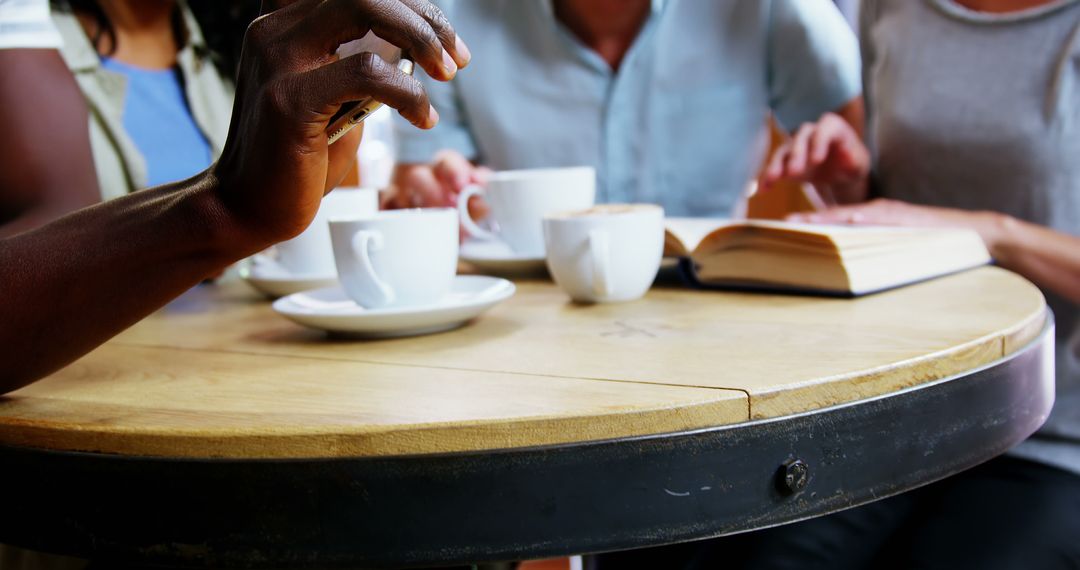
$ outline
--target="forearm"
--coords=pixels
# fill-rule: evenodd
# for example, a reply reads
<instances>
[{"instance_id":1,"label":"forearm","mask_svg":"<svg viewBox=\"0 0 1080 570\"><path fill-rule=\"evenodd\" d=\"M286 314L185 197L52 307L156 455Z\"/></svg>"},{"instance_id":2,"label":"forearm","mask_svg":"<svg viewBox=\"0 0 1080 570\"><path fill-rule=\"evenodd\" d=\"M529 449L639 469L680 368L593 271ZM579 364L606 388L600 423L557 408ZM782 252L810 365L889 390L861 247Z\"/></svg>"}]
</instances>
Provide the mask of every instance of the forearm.
<instances>
[{"instance_id":1,"label":"forearm","mask_svg":"<svg viewBox=\"0 0 1080 570\"><path fill-rule=\"evenodd\" d=\"M23 211L13 220L0 226L0 239L9 237L37 228L55 220L67 214L88 206L92 205L94 201L58 199Z\"/></svg>"},{"instance_id":2,"label":"forearm","mask_svg":"<svg viewBox=\"0 0 1080 570\"><path fill-rule=\"evenodd\" d=\"M394 37L431 78L446 81L469 62L468 50L443 15L425 0L322 3L311 9L286 9L262 15L246 31L230 134L221 158L211 169L188 181L136 193L71 214L46 226L0 241L0 347L6 357L0 370L0 394L18 388L71 362L231 262L299 233L311 223L327 190L355 157L355 145L343 140L329 148L325 132L331 118L344 103L371 97L397 109L416 127L432 128L439 118L419 83L370 53L326 61L327 49L374 29L384 37ZM18 87L22 77L0 82L0 102ZM35 193L11 195L13 205L31 204ZM12 150L10 157L34 156ZM448 65L444 53L455 60Z\"/></svg>"},{"instance_id":3,"label":"forearm","mask_svg":"<svg viewBox=\"0 0 1080 570\"><path fill-rule=\"evenodd\" d=\"M987 242L992 255L1000 266L1019 273L1040 287L1054 292L1080 305L1080 237L1066 234L1000 214L985 214L992 217L994 230Z\"/></svg>"},{"instance_id":4,"label":"forearm","mask_svg":"<svg viewBox=\"0 0 1080 570\"><path fill-rule=\"evenodd\" d=\"M143 191L69 215L41 228L0 242L0 263L4 275L0 287L0 343L8 357L0 374L0 393L19 388L66 365L236 259L262 248L234 230L217 197L215 180L206 174L185 183Z\"/></svg>"}]
</instances>

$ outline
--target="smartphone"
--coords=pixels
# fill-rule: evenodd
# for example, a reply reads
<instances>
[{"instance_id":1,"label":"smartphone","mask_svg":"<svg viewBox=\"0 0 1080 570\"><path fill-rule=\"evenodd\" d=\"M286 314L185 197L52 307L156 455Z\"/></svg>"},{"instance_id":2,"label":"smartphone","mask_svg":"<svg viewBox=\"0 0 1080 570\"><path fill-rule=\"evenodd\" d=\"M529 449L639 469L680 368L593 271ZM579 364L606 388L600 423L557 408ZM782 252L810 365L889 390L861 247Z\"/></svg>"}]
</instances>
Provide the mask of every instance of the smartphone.
<instances>
[{"instance_id":1,"label":"smartphone","mask_svg":"<svg viewBox=\"0 0 1080 570\"><path fill-rule=\"evenodd\" d=\"M328 143L332 145L377 110L382 107L382 103L371 98L366 98L359 101L350 102L342 106L330 121L327 131L328 135ZM407 75L412 75L415 67L413 61L402 57L397 64L397 68Z\"/></svg>"}]
</instances>

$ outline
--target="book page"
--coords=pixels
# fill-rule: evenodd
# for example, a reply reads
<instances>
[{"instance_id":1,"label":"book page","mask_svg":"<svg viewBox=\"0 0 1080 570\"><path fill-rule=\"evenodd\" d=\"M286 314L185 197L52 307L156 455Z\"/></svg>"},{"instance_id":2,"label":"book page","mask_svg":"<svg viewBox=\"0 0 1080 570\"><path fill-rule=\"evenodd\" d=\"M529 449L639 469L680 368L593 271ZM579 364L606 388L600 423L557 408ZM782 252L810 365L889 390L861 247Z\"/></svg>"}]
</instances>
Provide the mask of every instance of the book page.
<instances>
[{"instance_id":1,"label":"book page","mask_svg":"<svg viewBox=\"0 0 1080 570\"><path fill-rule=\"evenodd\" d=\"M728 224L705 234L693 253L698 279L712 285L753 283L762 286L777 286L809 291L826 291L859 295L918 281L984 264L990 260L979 235L971 230L931 227L841 226L808 225L755 220Z\"/></svg>"},{"instance_id":2,"label":"book page","mask_svg":"<svg viewBox=\"0 0 1080 570\"><path fill-rule=\"evenodd\" d=\"M685 257L695 250L704 238L713 231L719 228L739 223L728 219L720 218L706 218L668 217L665 222L667 238L665 242L665 256Z\"/></svg>"},{"instance_id":3,"label":"book page","mask_svg":"<svg viewBox=\"0 0 1080 570\"><path fill-rule=\"evenodd\" d=\"M813 247L852 253L865 249L889 248L913 239L936 239L940 236L949 234L958 230L948 228L851 225L832 225L795 223L765 220L749 220L731 225L749 230L750 239L763 245L770 243L777 244L785 242L792 244L800 244L804 247Z\"/></svg>"}]
</instances>

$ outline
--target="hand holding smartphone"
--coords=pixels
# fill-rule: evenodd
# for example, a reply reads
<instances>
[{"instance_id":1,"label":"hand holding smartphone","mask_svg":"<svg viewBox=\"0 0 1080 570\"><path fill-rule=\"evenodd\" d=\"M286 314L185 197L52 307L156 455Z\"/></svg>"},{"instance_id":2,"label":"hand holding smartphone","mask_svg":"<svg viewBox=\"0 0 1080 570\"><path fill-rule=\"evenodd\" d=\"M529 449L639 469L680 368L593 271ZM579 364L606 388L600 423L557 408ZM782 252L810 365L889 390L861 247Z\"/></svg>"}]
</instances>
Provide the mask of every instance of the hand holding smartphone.
<instances>
[{"instance_id":1,"label":"hand holding smartphone","mask_svg":"<svg viewBox=\"0 0 1080 570\"><path fill-rule=\"evenodd\" d=\"M399 70L407 75L412 75L415 67L414 62L404 56L399 48L380 38L370 31L364 38L340 46L337 53L342 59L366 52L374 53L389 63L396 65ZM343 105L330 121L327 131L329 144L333 144L362 122L373 113L384 105L371 97Z\"/></svg>"}]
</instances>

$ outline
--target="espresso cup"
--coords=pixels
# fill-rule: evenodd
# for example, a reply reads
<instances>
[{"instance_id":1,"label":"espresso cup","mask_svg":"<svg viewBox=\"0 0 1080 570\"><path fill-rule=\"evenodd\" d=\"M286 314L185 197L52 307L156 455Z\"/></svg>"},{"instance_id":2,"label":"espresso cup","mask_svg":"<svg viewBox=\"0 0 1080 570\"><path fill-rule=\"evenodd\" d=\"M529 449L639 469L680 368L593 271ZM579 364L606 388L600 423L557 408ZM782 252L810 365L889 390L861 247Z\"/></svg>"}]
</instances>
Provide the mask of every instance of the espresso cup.
<instances>
[{"instance_id":1,"label":"espresso cup","mask_svg":"<svg viewBox=\"0 0 1080 570\"><path fill-rule=\"evenodd\" d=\"M322 199L318 212L310 225L300 235L274 246L273 255L280 266L289 273L296 276L327 277L331 278L336 274L334 254L327 220L334 218L347 218L356 219L373 216L378 210L378 191L372 188L337 188Z\"/></svg>"},{"instance_id":2,"label":"espresso cup","mask_svg":"<svg viewBox=\"0 0 1080 570\"><path fill-rule=\"evenodd\" d=\"M458 219L456 210L449 208L382 211L369 218L352 220L331 220L329 224L338 276L347 295L359 305L369 309L426 305L438 302L448 294L455 278L458 260Z\"/></svg>"},{"instance_id":3,"label":"espresso cup","mask_svg":"<svg viewBox=\"0 0 1080 570\"><path fill-rule=\"evenodd\" d=\"M577 302L613 302L633 300L642 297L654 282L661 263L664 243L664 213L661 207L653 205L634 204L630 205L604 205L581 211L552 214L545 218L543 223L547 254L547 266L556 283Z\"/></svg>"},{"instance_id":4,"label":"espresso cup","mask_svg":"<svg viewBox=\"0 0 1080 570\"><path fill-rule=\"evenodd\" d=\"M575 167L546 169L503 171L492 174L485 186L469 186L461 193L458 203L462 226L473 236L482 239L503 240L514 253L523 256L543 257L545 252L542 224L544 216L554 212L589 208L595 203L596 187L596 172L592 167ZM491 215L497 229L493 232L480 227L471 217L468 211L469 198L477 195L483 196L491 209Z\"/></svg>"}]
</instances>

